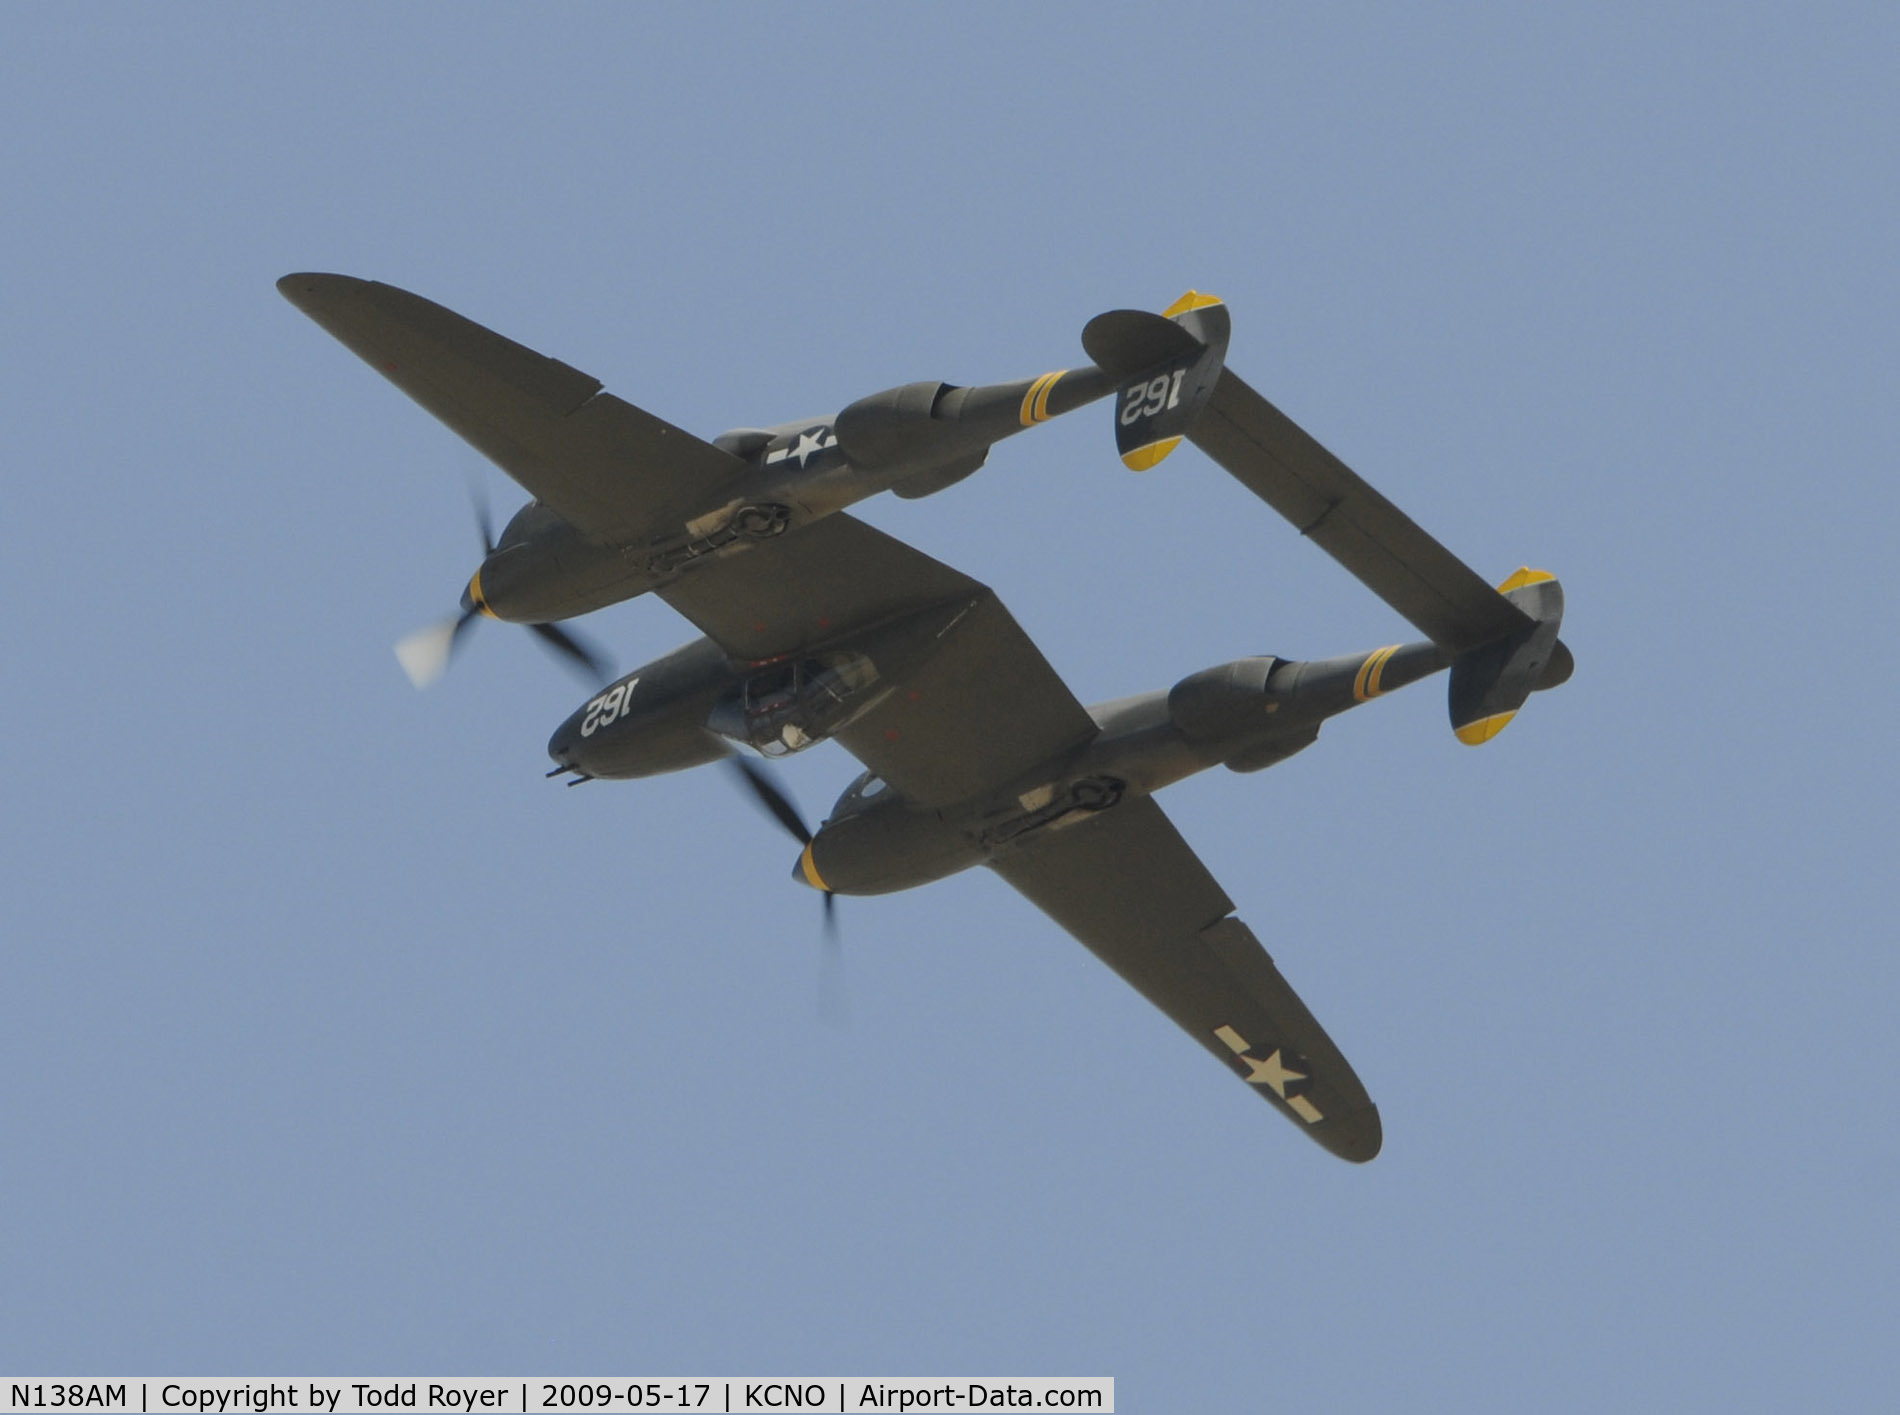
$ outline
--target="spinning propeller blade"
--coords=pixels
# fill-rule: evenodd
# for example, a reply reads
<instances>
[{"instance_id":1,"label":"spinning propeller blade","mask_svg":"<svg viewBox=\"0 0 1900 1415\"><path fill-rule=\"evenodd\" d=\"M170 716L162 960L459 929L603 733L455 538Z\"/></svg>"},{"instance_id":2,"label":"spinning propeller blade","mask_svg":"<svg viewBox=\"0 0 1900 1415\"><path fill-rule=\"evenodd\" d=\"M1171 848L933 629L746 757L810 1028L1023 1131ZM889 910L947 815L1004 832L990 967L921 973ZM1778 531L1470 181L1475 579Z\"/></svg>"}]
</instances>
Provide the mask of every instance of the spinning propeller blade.
<instances>
[{"instance_id":1,"label":"spinning propeller blade","mask_svg":"<svg viewBox=\"0 0 1900 1415\"><path fill-rule=\"evenodd\" d=\"M394 652L415 689L424 689L441 677L449 663L458 641L475 615L469 611L440 620L409 635L395 645Z\"/></svg>"},{"instance_id":2,"label":"spinning propeller blade","mask_svg":"<svg viewBox=\"0 0 1900 1415\"><path fill-rule=\"evenodd\" d=\"M476 521L484 558L493 553L496 547L489 504L485 488L477 474L471 470L468 476L468 483L471 505Z\"/></svg>"},{"instance_id":3,"label":"spinning propeller blade","mask_svg":"<svg viewBox=\"0 0 1900 1415\"><path fill-rule=\"evenodd\" d=\"M849 1006L844 984L842 944L836 913L836 894L826 889L822 893L822 929L823 951L819 984L818 1012L822 1020L833 1027L844 1027L849 1021ZM809 845L813 834L786 792L765 767L736 753L726 758L756 802L802 845Z\"/></svg>"},{"instance_id":4,"label":"spinning propeller blade","mask_svg":"<svg viewBox=\"0 0 1900 1415\"><path fill-rule=\"evenodd\" d=\"M445 672L466 631L481 611L465 594L461 613L424 627L395 644L396 657L415 688L421 690L436 682ZM527 625L544 646L574 668L591 687L602 687L614 677L612 659L577 636L551 623ZM485 560L497 549L487 497L479 478L471 474L468 481L471 505Z\"/></svg>"},{"instance_id":5,"label":"spinning propeller blade","mask_svg":"<svg viewBox=\"0 0 1900 1415\"><path fill-rule=\"evenodd\" d=\"M600 651L588 645L577 637L553 624L535 624L527 626L543 644L578 669L591 686L597 688L604 686L614 678L612 661Z\"/></svg>"},{"instance_id":6,"label":"spinning propeller blade","mask_svg":"<svg viewBox=\"0 0 1900 1415\"><path fill-rule=\"evenodd\" d=\"M849 995L846 985L841 937L835 911L836 894L826 890L823 895L823 950L819 980L818 1011L821 1020L835 1029L845 1029L850 1023Z\"/></svg>"},{"instance_id":7,"label":"spinning propeller blade","mask_svg":"<svg viewBox=\"0 0 1900 1415\"><path fill-rule=\"evenodd\" d=\"M747 758L734 754L725 758L737 771L744 784L766 811L803 845L810 842L812 834L786 793L763 767Z\"/></svg>"}]
</instances>

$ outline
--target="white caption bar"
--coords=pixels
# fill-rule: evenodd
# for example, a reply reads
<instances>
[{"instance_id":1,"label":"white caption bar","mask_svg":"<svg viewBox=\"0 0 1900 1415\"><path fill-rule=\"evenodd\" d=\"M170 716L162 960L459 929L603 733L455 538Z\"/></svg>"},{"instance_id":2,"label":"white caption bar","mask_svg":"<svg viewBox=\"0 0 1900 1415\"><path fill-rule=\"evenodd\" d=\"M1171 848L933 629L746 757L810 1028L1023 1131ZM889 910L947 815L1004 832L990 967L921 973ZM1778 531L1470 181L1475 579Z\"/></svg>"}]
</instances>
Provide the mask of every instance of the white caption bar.
<instances>
[{"instance_id":1,"label":"white caption bar","mask_svg":"<svg viewBox=\"0 0 1900 1415\"><path fill-rule=\"evenodd\" d=\"M479 1378L48 1378L0 1377L0 1412L88 1411L136 1412L140 1415L359 1415L386 1415L390 1412L504 1412L509 1415L551 1412L620 1415L630 1412L803 1412L807 1415L908 1415L912 1412L1025 1411L1114 1412L1114 1378L765 1378L761 1377Z\"/></svg>"}]
</instances>

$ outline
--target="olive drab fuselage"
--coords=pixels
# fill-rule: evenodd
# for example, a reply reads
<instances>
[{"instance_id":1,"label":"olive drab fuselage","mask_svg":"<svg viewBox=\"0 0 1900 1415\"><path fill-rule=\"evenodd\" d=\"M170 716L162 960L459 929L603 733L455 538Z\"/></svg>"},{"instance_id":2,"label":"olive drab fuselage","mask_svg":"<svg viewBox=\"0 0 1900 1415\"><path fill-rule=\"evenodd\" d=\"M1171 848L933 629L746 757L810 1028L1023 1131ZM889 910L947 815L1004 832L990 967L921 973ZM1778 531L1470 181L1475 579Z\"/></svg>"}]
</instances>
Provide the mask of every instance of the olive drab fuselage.
<instances>
[{"instance_id":1,"label":"olive drab fuselage","mask_svg":"<svg viewBox=\"0 0 1900 1415\"><path fill-rule=\"evenodd\" d=\"M1253 656L1190 675L1171 689L1099 704L1089 710L1097 729L1093 738L998 789L964 801L919 806L866 771L841 795L795 872L797 878L839 894L872 894L904 889L983 863L1029 842L1039 832L1059 829L1218 764L1249 772L1285 759L1314 742L1325 719L1447 667L1451 660L1428 641L1312 663ZM955 606L941 606L871 633L846 637L791 659L736 665L709 639L700 639L626 676L576 709L548 742L556 766L582 779L638 777L691 768L747 747L769 756L786 755L828 739L894 692L955 634Z\"/></svg>"}]
</instances>

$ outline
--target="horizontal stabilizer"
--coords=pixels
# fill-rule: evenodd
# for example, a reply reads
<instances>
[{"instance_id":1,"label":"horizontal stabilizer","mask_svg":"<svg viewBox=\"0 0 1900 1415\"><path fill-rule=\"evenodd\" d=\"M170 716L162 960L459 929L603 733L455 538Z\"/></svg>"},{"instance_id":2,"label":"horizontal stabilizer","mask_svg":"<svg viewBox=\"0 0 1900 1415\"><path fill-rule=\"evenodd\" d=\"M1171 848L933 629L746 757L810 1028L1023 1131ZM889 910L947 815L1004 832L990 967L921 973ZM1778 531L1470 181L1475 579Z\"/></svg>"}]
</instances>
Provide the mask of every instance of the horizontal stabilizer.
<instances>
[{"instance_id":1,"label":"horizontal stabilizer","mask_svg":"<svg viewBox=\"0 0 1900 1415\"><path fill-rule=\"evenodd\" d=\"M1150 470L1178 446L1213 392L1222 369L1231 327L1226 306L1216 297L1190 291L1161 315L1135 310L1117 310L1095 317L1083 330L1082 341L1090 357L1118 383L1115 430L1119 455L1127 466L1136 471Z\"/></svg>"},{"instance_id":2,"label":"horizontal stabilizer","mask_svg":"<svg viewBox=\"0 0 1900 1415\"><path fill-rule=\"evenodd\" d=\"M1529 625L1508 636L1460 656L1452 665L1449 689L1449 711L1454 732L1466 745L1481 745L1493 739L1507 726L1531 692L1567 681L1575 664L1569 651L1558 637L1563 613L1563 595L1560 583L1550 573L1525 567L1499 585L1500 594L1526 615Z\"/></svg>"},{"instance_id":3,"label":"horizontal stabilizer","mask_svg":"<svg viewBox=\"0 0 1900 1415\"><path fill-rule=\"evenodd\" d=\"M1187 433L1196 445L1340 563L1440 647L1455 656L1526 629L1531 622L1525 614L1391 502L1230 370L1223 370L1205 410Z\"/></svg>"}]
</instances>

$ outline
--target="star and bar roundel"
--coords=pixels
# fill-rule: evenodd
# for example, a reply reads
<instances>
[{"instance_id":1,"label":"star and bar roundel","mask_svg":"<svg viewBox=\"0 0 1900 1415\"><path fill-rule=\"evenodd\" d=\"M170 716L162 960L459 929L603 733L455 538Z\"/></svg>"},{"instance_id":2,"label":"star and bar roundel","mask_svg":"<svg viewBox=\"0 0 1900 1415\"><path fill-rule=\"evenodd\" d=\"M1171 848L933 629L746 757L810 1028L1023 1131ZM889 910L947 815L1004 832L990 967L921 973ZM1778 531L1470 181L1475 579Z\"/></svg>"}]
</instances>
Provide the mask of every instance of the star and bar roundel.
<instances>
[{"instance_id":1,"label":"star and bar roundel","mask_svg":"<svg viewBox=\"0 0 1900 1415\"><path fill-rule=\"evenodd\" d=\"M1310 1076L1310 1065L1304 1058L1278 1047L1264 1059L1250 1055L1251 1044L1230 1025L1222 1025L1213 1033L1246 1068L1244 1079L1255 1085L1267 1087L1308 1125L1323 1120L1323 1114L1304 1093Z\"/></svg>"}]
</instances>

